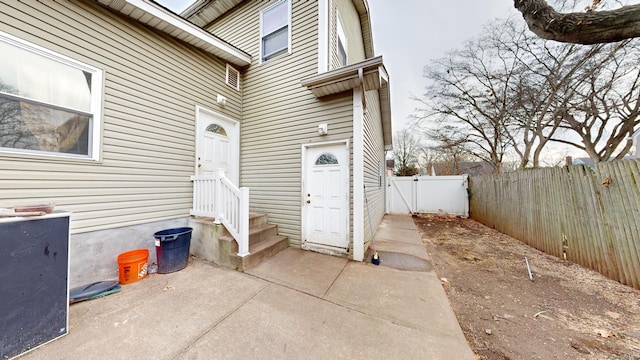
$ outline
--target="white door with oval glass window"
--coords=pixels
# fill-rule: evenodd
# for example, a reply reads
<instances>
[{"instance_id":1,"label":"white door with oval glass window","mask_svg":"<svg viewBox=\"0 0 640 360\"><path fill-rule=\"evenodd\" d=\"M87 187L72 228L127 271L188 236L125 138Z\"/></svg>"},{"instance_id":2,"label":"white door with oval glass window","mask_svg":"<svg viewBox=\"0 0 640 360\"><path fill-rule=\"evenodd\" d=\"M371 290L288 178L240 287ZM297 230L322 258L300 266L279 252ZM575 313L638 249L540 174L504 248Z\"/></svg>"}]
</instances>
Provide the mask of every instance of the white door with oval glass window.
<instances>
[{"instance_id":1,"label":"white door with oval glass window","mask_svg":"<svg viewBox=\"0 0 640 360\"><path fill-rule=\"evenodd\" d=\"M349 241L349 156L347 143L339 143L319 146L308 146L304 148L304 160L305 168L303 176L303 242L306 247L317 245L321 247L338 248L345 251L348 247Z\"/></svg>"},{"instance_id":2,"label":"white door with oval glass window","mask_svg":"<svg viewBox=\"0 0 640 360\"><path fill-rule=\"evenodd\" d=\"M198 106L197 110L196 169L196 175L209 175L221 168L224 172L226 177L238 186L238 149L239 123L222 115Z\"/></svg>"}]
</instances>

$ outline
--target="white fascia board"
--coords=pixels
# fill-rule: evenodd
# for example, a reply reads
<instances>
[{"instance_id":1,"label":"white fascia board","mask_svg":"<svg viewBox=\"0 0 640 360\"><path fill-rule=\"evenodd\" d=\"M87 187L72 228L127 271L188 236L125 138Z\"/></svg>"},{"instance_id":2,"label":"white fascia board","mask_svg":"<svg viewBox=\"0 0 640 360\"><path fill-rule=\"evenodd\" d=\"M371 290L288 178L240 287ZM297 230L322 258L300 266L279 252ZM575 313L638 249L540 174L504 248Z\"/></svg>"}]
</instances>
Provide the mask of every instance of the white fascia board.
<instances>
[{"instance_id":1,"label":"white fascia board","mask_svg":"<svg viewBox=\"0 0 640 360\"><path fill-rule=\"evenodd\" d=\"M245 66L251 64L251 57L228 44L218 39L202 29L188 22L184 19L176 15L169 13L165 10L157 5L147 0L123 0L133 6L156 18L176 27L190 35L207 43L230 55L231 57L236 58L236 65Z\"/></svg>"}]
</instances>

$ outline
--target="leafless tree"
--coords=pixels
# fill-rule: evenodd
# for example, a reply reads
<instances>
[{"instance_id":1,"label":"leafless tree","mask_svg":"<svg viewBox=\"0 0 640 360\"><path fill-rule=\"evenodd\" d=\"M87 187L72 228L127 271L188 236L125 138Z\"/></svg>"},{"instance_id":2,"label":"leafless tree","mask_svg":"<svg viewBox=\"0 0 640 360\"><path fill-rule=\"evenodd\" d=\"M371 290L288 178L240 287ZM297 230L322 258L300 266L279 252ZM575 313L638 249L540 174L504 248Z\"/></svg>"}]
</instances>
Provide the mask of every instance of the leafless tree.
<instances>
[{"instance_id":1,"label":"leafless tree","mask_svg":"<svg viewBox=\"0 0 640 360\"><path fill-rule=\"evenodd\" d=\"M608 46L610 51L590 58L582 68L585 80L575 85L575 93L566 106L562 121L562 127L578 135L580 141L573 141L566 138L558 138L553 141L571 145L585 151L594 162L606 161L612 158L620 159L629 151L632 145L628 139L640 123L638 116L640 108L640 70L637 65L640 60L639 56L638 41L619 42L614 46Z\"/></svg>"},{"instance_id":2,"label":"leafless tree","mask_svg":"<svg viewBox=\"0 0 640 360\"><path fill-rule=\"evenodd\" d=\"M20 116L21 112L20 103L0 93L0 146L10 148L16 147L23 143L24 131ZM6 84L0 79L0 92L11 93L17 93L16 89Z\"/></svg>"},{"instance_id":3,"label":"leafless tree","mask_svg":"<svg viewBox=\"0 0 640 360\"><path fill-rule=\"evenodd\" d=\"M522 69L517 59L520 49L505 49L501 44L513 41L510 37L514 35L494 26L487 26L488 32L481 37L468 41L463 49L453 51L446 57L435 61L432 65L425 67L425 77L431 82L422 98L413 98L421 104L414 117L414 123L422 127L430 140L437 142L441 148L454 147L491 164L499 174L504 156L513 145L513 137L508 134L515 129L510 113L511 103L510 88L514 80Z\"/></svg>"},{"instance_id":4,"label":"leafless tree","mask_svg":"<svg viewBox=\"0 0 640 360\"><path fill-rule=\"evenodd\" d=\"M640 36L640 4L624 6L611 10L596 11L596 7L600 4L600 0L595 0L582 12L561 13L557 11L544 0L514 0L514 7L521 12L530 30L539 36L545 39L578 44L590 44L615 42Z\"/></svg>"},{"instance_id":5,"label":"leafless tree","mask_svg":"<svg viewBox=\"0 0 640 360\"><path fill-rule=\"evenodd\" d=\"M418 174L418 164L421 147L420 142L413 132L407 129L403 129L395 134L394 141L393 157L395 161L395 165L394 174L398 176L410 176Z\"/></svg>"},{"instance_id":6,"label":"leafless tree","mask_svg":"<svg viewBox=\"0 0 640 360\"><path fill-rule=\"evenodd\" d=\"M440 144L437 146L423 146L421 150L420 165L421 174L431 175L433 170L436 170L436 175L457 175L461 173L461 164L464 162L468 162L474 160L461 148L454 146L448 146L448 144Z\"/></svg>"},{"instance_id":7,"label":"leafless tree","mask_svg":"<svg viewBox=\"0 0 640 360\"><path fill-rule=\"evenodd\" d=\"M504 27L521 35L510 42L501 44L506 49L519 49L513 53L523 70L518 72L514 78L514 83L510 86L511 105L510 112L517 130L508 133L512 140L513 148L520 160L517 169L523 169L528 166L539 167L542 151L559 128L560 120L558 114L563 105L563 101L571 91L571 84L576 70L580 68L582 61L575 59L580 59L580 49L573 45L555 45L529 35L523 27L519 27L507 20Z\"/></svg>"},{"instance_id":8,"label":"leafless tree","mask_svg":"<svg viewBox=\"0 0 640 360\"><path fill-rule=\"evenodd\" d=\"M519 158L517 169L541 166L543 151L551 141L574 146L587 152L594 161L606 160L627 152L631 144L624 142L637 126L639 94L638 64L640 51L634 39L610 44L581 45L557 43L538 38L512 20L503 20L492 23L481 37L469 41L462 50L453 51L445 58L437 60L425 69L425 75L431 83L427 88L414 117L414 124L422 126L428 139L437 143L435 147L441 150L454 148L492 164L498 173L504 170L505 159ZM580 140L572 141L576 133Z\"/></svg>"},{"instance_id":9,"label":"leafless tree","mask_svg":"<svg viewBox=\"0 0 640 360\"><path fill-rule=\"evenodd\" d=\"M524 42L508 44L513 47L522 47L526 50L520 52L525 55L520 59L527 70L520 74L519 80L513 88L513 116L521 131L508 133L517 137L513 139L514 149L521 159L519 169L529 165L535 168L540 166L542 151L550 141L563 138L567 133L566 129L575 130L574 127L565 127L567 110L580 94L576 90L595 81L598 75L615 66L617 60L629 63L630 58L629 51L626 51L626 41L615 44L600 44L589 46L557 43L532 39L528 39ZM611 81L619 84L619 78L625 75L620 72L611 73ZM608 139L599 138L598 143ZM584 146L576 146L583 150ZM527 164L530 158L531 163Z\"/></svg>"}]
</instances>

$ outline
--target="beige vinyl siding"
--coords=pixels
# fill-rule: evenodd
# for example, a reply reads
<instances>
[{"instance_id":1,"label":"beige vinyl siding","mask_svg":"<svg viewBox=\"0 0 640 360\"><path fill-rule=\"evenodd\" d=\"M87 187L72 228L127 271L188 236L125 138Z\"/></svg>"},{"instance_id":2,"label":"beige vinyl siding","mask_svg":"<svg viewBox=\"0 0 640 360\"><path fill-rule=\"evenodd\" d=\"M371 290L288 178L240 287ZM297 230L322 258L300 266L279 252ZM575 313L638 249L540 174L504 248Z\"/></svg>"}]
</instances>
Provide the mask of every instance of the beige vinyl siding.
<instances>
[{"instance_id":1,"label":"beige vinyl siding","mask_svg":"<svg viewBox=\"0 0 640 360\"><path fill-rule=\"evenodd\" d=\"M330 70L341 67L338 59L337 50L338 35L337 24L337 18L339 16L347 41L347 65L356 63L366 59L362 34L360 23L360 18L354 5L352 0L331 0L330 19Z\"/></svg>"},{"instance_id":2,"label":"beige vinyl siding","mask_svg":"<svg viewBox=\"0 0 640 360\"><path fill-rule=\"evenodd\" d=\"M72 211L72 232L76 233L120 227L188 216L192 200L192 185L188 177L194 173L195 105L202 105L236 119L241 116L241 94L225 85L225 62L89 1L28 1L0 0L0 30L30 42L100 69L104 71L103 118L101 141L101 158L99 162L35 156L0 154L0 207L9 207L18 204L53 202L61 209ZM226 107L221 108L215 103L216 93L228 97Z\"/></svg>"},{"instance_id":3,"label":"beige vinyl siding","mask_svg":"<svg viewBox=\"0 0 640 360\"><path fill-rule=\"evenodd\" d=\"M380 171L383 169L385 157L380 108L378 90L366 91L366 110L364 116L363 130L364 162L364 184L367 190L368 204L369 208L370 218L365 205L364 214L364 232L365 250L371 239L371 233L369 225L370 220L374 232L385 213L385 172L381 173L383 177L381 185L379 182Z\"/></svg>"},{"instance_id":4,"label":"beige vinyl siding","mask_svg":"<svg viewBox=\"0 0 640 360\"><path fill-rule=\"evenodd\" d=\"M302 144L347 139L352 145L353 137L352 116L353 112L351 92L319 101L309 90L301 86L300 80L317 73L317 51L318 2L292 0L292 53L260 64L259 59L260 34L259 23L260 10L270 6L275 1L249 1L245 2L209 28L211 32L252 55L254 63L246 70L243 86L243 108L241 142L240 184L250 188L250 210L268 214L270 222L278 225L280 234L288 236L292 245L297 246L301 245L302 177ZM317 128L319 123L328 123L329 135L318 137Z\"/></svg>"}]
</instances>

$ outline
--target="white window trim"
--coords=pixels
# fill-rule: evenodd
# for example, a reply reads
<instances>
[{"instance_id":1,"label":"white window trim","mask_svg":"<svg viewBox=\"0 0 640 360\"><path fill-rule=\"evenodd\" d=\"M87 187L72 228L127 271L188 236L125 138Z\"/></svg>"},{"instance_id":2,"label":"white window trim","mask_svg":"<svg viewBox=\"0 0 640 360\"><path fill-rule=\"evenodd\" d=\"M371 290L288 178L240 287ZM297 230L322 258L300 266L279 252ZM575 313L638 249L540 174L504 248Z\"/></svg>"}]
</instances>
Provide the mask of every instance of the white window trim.
<instances>
[{"instance_id":1,"label":"white window trim","mask_svg":"<svg viewBox=\"0 0 640 360\"><path fill-rule=\"evenodd\" d=\"M241 79L240 75L240 71L233 67L228 63L226 65L225 84L238 91L240 91L240 83ZM229 78L230 71L234 71L237 75L237 79L236 86L234 86L228 82Z\"/></svg>"},{"instance_id":2,"label":"white window trim","mask_svg":"<svg viewBox=\"0 0 640 360\"><path fill-rule=\"evenodd\" d=\"M328 71L329 67L329 0L319 0L318 3L319 8L318 13L319 20L318 21L318 74L323 73Z\"/></svg>"},{"instance_id":3,"label":"white window trim","mask_svg":"<svg viewBox=\"0 0 640 360\"><path fill-rule=\"evenodd\" d=\"M291 0L280 0L260 11L260 35L259 40L260 58L260 64L269 62L272 60L291 54L292 44L292 4ZM264 13L273 8L283 3L283 2L287 2L288 14L288 48L286 53L280 55L268 60L263 60L263 45L262 43L264 35L263 30L263 19Z\"/></svg>"},{"instance_id":4,"label":"white window trim","mask_svg":"<svg viewBox=\"0 0 640 360\"><path fill-rule=\"evenodd\" d=\"M348 55L348 45L347 38L345 34L344 29L341 22L339 13L338 12L336 17L337 19L337 32L336 51L336 55L339 59L339 43L341 42L343 46L345 53L345 64L341 64L341 66L345 66L348 65L349 56Z\"/></svg>"},{"instance_id":5,"label":"white window trim","mask_svg":"<svg viewBox=\"0 0 640 360\"><path fill-rule=\"evenodd\" d=\"M102 124L102 109L103 87L104 75L102 70L50 50L22 39L0 31L0 41L7 43L58 62L93 74L91 88L91 114L93 114L91 125L91 133L89 141L89 156L33 150L5 148L0 148L0 153L7 154L16 154L34 156L41 156L55 158L73 159L99 161L100 159L100 151Z\"/></svg>"}]
</instances>

